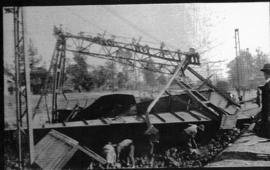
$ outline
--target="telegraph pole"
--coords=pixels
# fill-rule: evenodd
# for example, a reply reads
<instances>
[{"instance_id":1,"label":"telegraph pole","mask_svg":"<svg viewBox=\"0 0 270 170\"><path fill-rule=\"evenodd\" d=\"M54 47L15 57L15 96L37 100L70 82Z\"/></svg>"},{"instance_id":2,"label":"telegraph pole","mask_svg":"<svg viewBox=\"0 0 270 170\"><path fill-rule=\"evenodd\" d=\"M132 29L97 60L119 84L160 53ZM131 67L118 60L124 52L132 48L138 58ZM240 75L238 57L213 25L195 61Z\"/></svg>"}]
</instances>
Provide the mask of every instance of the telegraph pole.
<instances>
[{"instance_id":1,"label":"telegraph pole","mask_svg":"<svg viewBox=\"0 0 270 170\"><path fill-rule=\"evenodd\" d=\"M236 76L237 80L237 86L236 90L237 90L238 97L240 97L240 77L239 64L240 48L240 44L239 33L239 29L235 29L235 43L236 59L236 68L237 72Z\"/></svg>"}]
</instances>

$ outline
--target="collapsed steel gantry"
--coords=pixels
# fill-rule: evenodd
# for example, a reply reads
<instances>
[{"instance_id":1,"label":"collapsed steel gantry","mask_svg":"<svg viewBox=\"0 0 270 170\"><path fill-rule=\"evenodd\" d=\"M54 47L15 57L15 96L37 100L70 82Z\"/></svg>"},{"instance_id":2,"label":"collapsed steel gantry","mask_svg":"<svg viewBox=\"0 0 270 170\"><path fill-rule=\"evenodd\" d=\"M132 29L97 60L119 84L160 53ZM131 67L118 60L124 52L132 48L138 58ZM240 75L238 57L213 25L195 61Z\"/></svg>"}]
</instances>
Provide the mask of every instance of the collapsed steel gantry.
<instances>
[{"instance_id":1,"label":"collapsed steel gantry","mask_svg":"<svg viewBox=\"0 0 270 170\"><path fill-rule=\"evenodd\" d=\"M100 35L96 36L88 35L82 32L76 35L63 31L61 27L54 27L54 34L57 40L49 69L49 73L53 78L51 83L47 82L36 108L38 108L43 97L46 97L50 83L52 90L52 101L51 118L50 122L57 122L58 115L57 108L57 98L60 93L64 95L63 88L65 73L65 68L66 52L77 53L92 57L104 59L142 69L146 69L152 71L170 75L172 76L166 85L149 106L146 112L146 122L149 128L153 127L149 119L149 114L161 96L165 94L171 96L168 90L172 83L174 82L189 95L191 99L195 100L200 106L208 111L211 118L220 120L223 115L227 115L236 114L239 109L239 105L229 98L228 96L221 92L206 79L188 65L200 65L199 54L195 52L195 50L191 48L189 52L182 52L179 50L176 51L170 50L162 43L160 48L154 48L147 45L143 45L133 39L131 43L126 43L118 41L114 37L110 38L105 38L105 35ZM203 82L201 86L205 85L217 93L218 97L222 98L222 102L214 100L210 101L201 94L198 89L194 89L185 82L185 71L188 71ZM155 69L149 68L147 64L151 58Z\"/></svg>"}]
</instances>

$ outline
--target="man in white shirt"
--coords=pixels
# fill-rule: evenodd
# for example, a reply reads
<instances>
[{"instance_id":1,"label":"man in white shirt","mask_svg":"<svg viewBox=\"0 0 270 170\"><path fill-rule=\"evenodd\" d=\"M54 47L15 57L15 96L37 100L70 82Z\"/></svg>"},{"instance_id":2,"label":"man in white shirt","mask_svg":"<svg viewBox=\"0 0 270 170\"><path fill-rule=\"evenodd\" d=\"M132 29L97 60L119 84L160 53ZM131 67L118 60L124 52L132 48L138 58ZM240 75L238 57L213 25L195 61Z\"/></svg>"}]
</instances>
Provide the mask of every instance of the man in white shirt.
<instances>
[{"instance_id":1,"label":"man in white shirt","mask_svg":"<svg viewBox=\"0 0 270 170\"><path fill-rule=\"evenodd\" d=\"M114 146L111 142L108 142L103 148L103 153L105 157L107 162L107 167L106 165L107 170L109 168L113 168L115 166L116 160L116 154Z\"/></svg>"},{"instance_id":2,"label":"man in white shirt","mask_svg":"<svg viewBox=\"0 0 270 170\"><path fill-rule=\"evenodd\" d=\"M129 163L131 163L133 169L135 167L135 163L134 156L135 147L133 141L130 139L126 139L124 140L119 143L118 142L117 149L117 159L120 161L125 161L129 167Z\"/></svg>"}]
</instances>

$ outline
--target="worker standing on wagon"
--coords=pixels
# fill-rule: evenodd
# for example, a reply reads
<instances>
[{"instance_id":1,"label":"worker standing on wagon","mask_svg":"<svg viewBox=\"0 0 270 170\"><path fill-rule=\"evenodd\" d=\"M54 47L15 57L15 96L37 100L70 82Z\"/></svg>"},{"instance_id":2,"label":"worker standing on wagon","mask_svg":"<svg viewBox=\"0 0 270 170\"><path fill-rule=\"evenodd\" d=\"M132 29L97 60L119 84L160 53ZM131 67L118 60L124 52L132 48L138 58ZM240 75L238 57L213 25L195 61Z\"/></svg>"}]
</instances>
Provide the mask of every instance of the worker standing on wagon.
<instances>
[{"instance_id":1,"label":"worker standing on wagon","mask_svg":"<svg viewBox=\"0 0 270 170\"><path fill-rule=\"evenodd\" d=\"M135 166L135 162L134 157L135 147L133 142L134 141L130 139L126 139L124 140L119 143L118 142L117 149L117 160L121 162L121 163L125 162L127 165L128 167L130 164L131 163L133 169Z\"/></svg>"},{"instance_id":2,"label":"worker standing on wagon","mask_svg":"<svg viewBox=\"0 0 270 170\"><path fill-rule=\"evenodd\" d=\"M103 148L103 153L106 159L107 163L106 168L109 169L107 168L111 168L115 167L116 159L116 154L114 146L111 142L108 142Z\"/></svg>"}]
</instances>

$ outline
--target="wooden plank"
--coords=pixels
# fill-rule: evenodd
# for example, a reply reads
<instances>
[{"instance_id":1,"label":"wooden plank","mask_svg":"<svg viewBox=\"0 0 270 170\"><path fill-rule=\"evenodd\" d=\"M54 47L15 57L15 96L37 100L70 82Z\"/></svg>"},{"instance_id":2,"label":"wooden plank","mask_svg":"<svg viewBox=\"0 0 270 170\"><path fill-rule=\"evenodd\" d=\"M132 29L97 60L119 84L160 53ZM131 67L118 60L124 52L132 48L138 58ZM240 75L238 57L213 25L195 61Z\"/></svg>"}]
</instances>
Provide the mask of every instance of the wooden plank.
<instances>
[{"instance_id":1,"label":"wooden plank","mask_svg":"<svg viewBox=\"0 0 270 170\"><path fill-rule=\"evenodd\" d=\"M111 124L111 121L109 119L105 118L100 118L101 121L106 124Z\"/></svg>"},{"instance_id":2,"label":"wooden plank","mask_svg":"<svg viewBox=\"0 0 270 170\"><path fill-rule=\"evenodd\" d=\"M47 136L48 139L46 139L39 141L39 145L36 145L35 147L36 153L41 153L41 154L46 152L48 149L53 143L55 139L49 134ZM41 155L36 155L36 159L35 157L36 160L38 156L41 157L43 156Z\"/></svg>"},{"instance_id":3,"label":"wooden plank","mask_svg":"<svg viewBox=\"0 0 270 170\"><path fill-rule=\"evenodd\" d=\"M202 120L200 116L197 115L190 111L189 110L189 114L194 117L198 120Z\"/></svg>"},{"instance_id":4,"label":"wooden plank","mask_svg":"<svg viewBox=\"0 0 270 170\"><path fill-rule=\"evenodd\" d=\"M64 167L64 165L58 164L60 161L61 163L61 161L66 159L66 161L68 161L67 159L71 157L72 156L74 155L70 155L69 151L72 150L73 147L71 146L68 147L63 144L64 143L58 144L60 143L55 143L55 145L53 145L49 148L53 150L51 154L46 154L49 155L53 158L53 160L49 162L46 169L60 169ZM57 152L55 151L56 149L57 151Z\"/></svg>"},{"instance_id":5,"label":"wooden plank","mask_svg":"<svg viewBox=\"0 0 270 170\"><path fill-rule=\"evenodd\" d=\"M66 142L66 143L72 145L70 146L75 146L79 144L79 142L61 133L54 130L51 130L50 133L52 136Z\"/></svg>"},{"instance_id":6,"label":"wooden plank","mask_svg":"<svg viewBox=\"0 0 270 170\"><path fill-rule=\"evenodd\" d=\"M54 167L55 162L59 159L59 155L60 155L62 150L61 146L58 145L59 140L57 140L54 138L50 139L53 140L52 144L48 146L46 150L40 153L35 153L39 155L37 159L35 160L36 162L41 168L46 169L55 169L58 167ZM68 153L67 151L65 155L68 155ZM45 137L44 141L46 139ZM67 145L66 147L68 147Z\"/></svg>"},{"instance_id":7,"label":"wooden plank","mask_svg":"<svg viewBox=\"0 0 270 170\"><path fill-rule=\"evenodd\" d=\"M78 146L79 151L80 150L92 158L104 165L106 164L106 160L102 157L98 155L98 154L86 147L85 146L83 147L79 145Z\"/></svg>"},{"instance_id":8,"label":"wooden plank","mask_svg":"<svg viewBox=\"0 0 270 170\"><path fill-rule=\"evenodd\" d=\"M199 112L195 110L190 110L189 112L193 113L193 114L198 116L199 118L200 116L200 120L211 120L211 119L200 112Z\"/></svg>"},{"instance_id":9,"label":"wooden plank","mask_svg":"<svg viewBox=\"0 0 270 170\"><path fill-rule=\"evenodd\" d=\"M159 115L160 114L154 113L152 114L154 115L163 122L166 122L166 120Z\"/></svg>"},{"instance_id":10,"label":"wooden plank","mask_svg":"<svg viewBox=\"0 0 270 170\"><path fill-rule=\"evenodd\" d=\"M179 119L179 120L184 121L185 121L185 119L175 113L176 112L171 111L170 113Z\"/></svg>"},{"instance_id":11,"label":"wooden plank","mask_svg":"<svg viewBox=\"0 0 270 170\"><path fill-rule=\"evenodd\" d=\"M219 114L214 112L216 111L210 108L210 107L205 104L205 102L202 102L197 96L193 95L191 91L189 90L187 90L187 92L192 99L193 99L198 103L205 109L209 112L203 112L201 113L208 117L212 119L213 120L217 119L217 117Z\"/></svg>"},{"instance_id":12,"label":"wooden plank","mask_svg":"<svg viewBox=\"0 0 270 170\"><path fill-rule=\"evenodd\" d=\"M163 122L164 124L171 123L180 123L181 121L171 114L172 113L167 112L166 113L160 114L160 118L161 117L167 122Z\"/></svg>"},{"instance_id":13,"label":"wooden plank","mask_svg":"<svg viewBox=\"0 0 270 170\"><path fill-rule=\"evenodd\" d=\"M59 163L55 165L58 167L60 167L60 165L66 165L69 160L70 160L77 150L77 149L75 146L74 149L73 147L71 151L70 149L70 154L66 155L65 154L66 159L61 159L61 161L57 162Z\"/></svg>"},{"instance_id":14,"label":"wooden plank","mask_svg":"<svg viewBox=\"0 0 270 170\"><path fill-rule=\"evenodd\" d=\"M67 163L77 150L76 146L79 145L77 141L69 137L54 130L52 130L42 139L41 139L35 147L37 152L36 151L36 156L35 161L41 168L46 169L62 169L66 163Z\"/></svg>"}]
</instances>

